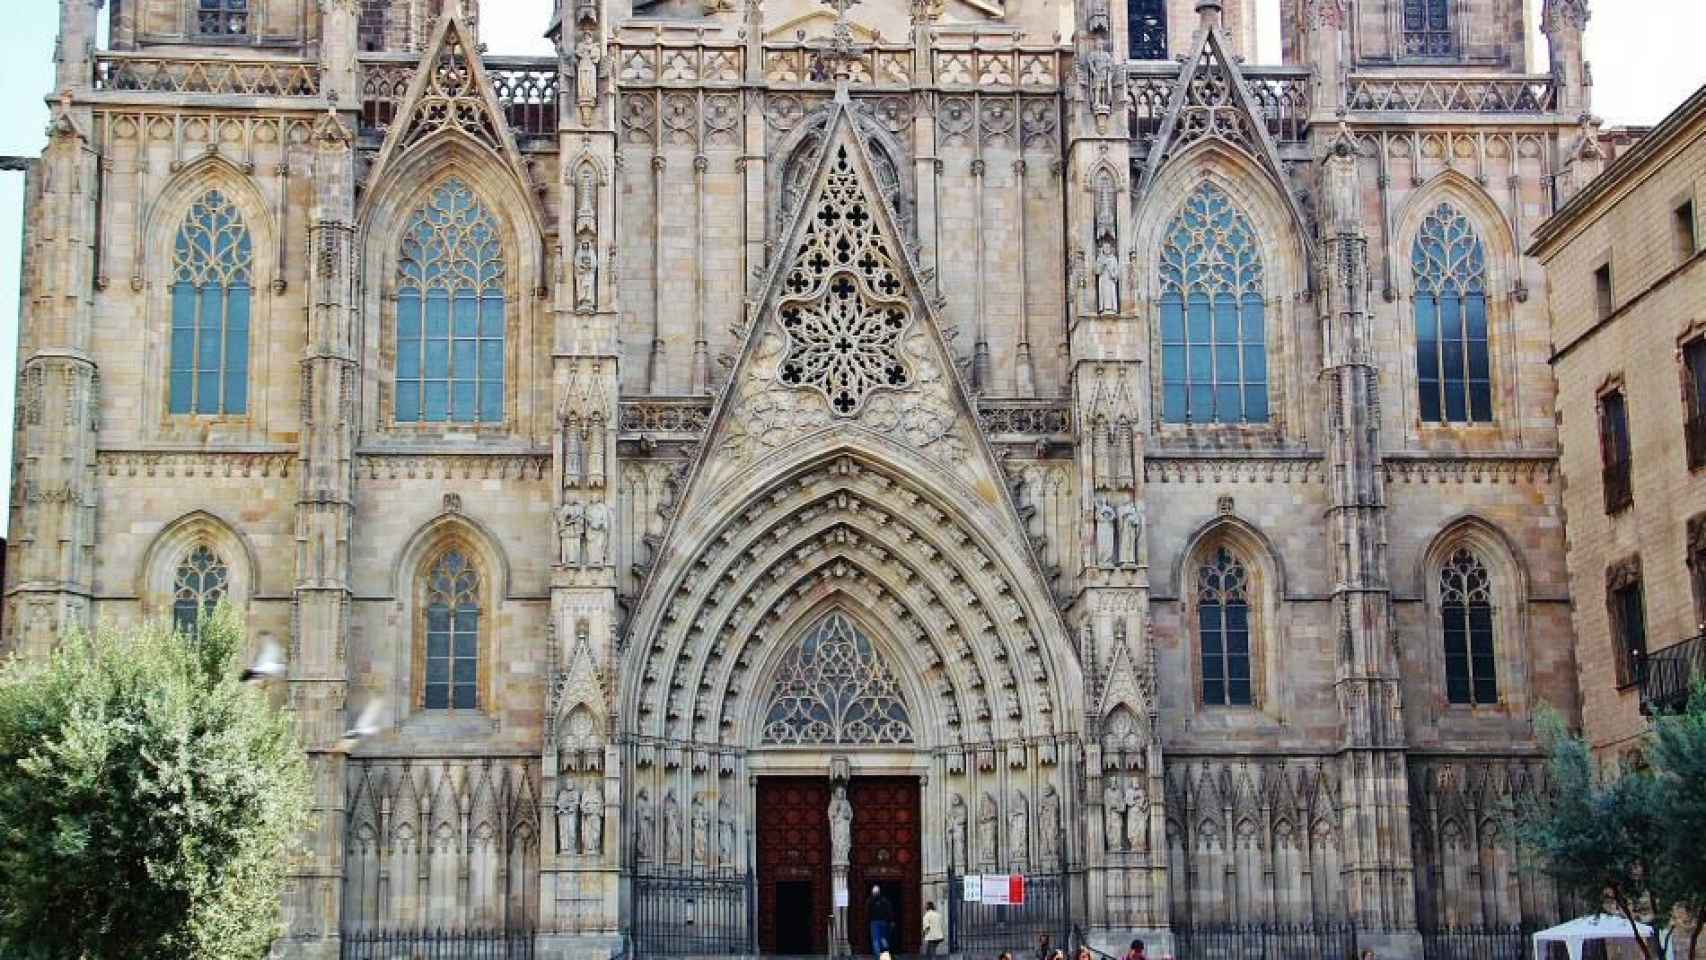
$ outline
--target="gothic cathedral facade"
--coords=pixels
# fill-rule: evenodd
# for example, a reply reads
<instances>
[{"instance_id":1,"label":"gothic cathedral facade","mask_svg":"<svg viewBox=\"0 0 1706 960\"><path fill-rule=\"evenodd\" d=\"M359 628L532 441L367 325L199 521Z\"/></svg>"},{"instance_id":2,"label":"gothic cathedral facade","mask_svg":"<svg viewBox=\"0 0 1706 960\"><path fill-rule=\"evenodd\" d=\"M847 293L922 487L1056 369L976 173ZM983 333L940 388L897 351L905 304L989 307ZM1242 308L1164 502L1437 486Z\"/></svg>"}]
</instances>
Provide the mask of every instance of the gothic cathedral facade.
<instances>
[{"instance_id":1,"label":"gothic cathedral facade","mask_svg":"<svg viewBox=\"0 0 1706 960\"><path fill-rule=\"evenodd\" d=\"M296 717L316 774L316 815L288 889L281 955L329 958L367 930L507 928L535 937L542 957L858 950L867 885L892 894L911 950L919 907L964 874L1025 873L1047 907L1102 945L1222 924L1348 923L1400 955L1419 956L1422 931L1553 919L1563 906L1500 824L1509 797L1545 788L1533 720L1543 704L1577 713L1543 275L1523 250L1536 227L1599 166L1582 48L1587 0L1546 0L1539 24L1521 0L1279 0L1282 63L1256 64L1256 0L563 0L548 29L557 57L499 57L483 48L477 0L63 0L52 125L29 189L5 646L38 653L72 625L195 616L225 599L290 660L279 696ZM384 730L345 753L332 749L352 703L386 702ZM1546 31L1550 64L1529 65L1528 33Z\"/></svg>"}]
</instances>

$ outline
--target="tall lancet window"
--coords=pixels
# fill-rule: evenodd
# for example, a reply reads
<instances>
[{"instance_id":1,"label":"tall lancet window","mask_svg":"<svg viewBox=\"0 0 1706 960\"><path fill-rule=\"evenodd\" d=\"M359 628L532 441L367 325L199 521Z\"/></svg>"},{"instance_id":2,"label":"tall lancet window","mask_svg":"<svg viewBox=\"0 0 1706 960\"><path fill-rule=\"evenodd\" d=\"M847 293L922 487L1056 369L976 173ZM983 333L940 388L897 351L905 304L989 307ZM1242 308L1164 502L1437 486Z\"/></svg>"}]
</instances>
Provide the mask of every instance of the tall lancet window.
<instances>
[{"instance_id":1,"label":"tall lancet window","mask_svg":"<svg viewBox=\"0 0 1706 960\"><path fill-rule=\"evenodd\" d=\"M170 409L173 414L240 415L247 413L250 322L252 301L253 243L240 212L221 191L208 191L193 204L177 234L173 251L173 278L171 290Z\"/></svg>"},{"instance_id":2,"label":"tall lancet window","mask_svg":"<svg viewBox=\"0 0 1706 960\"><path fill-rule=\"evenodd\" d=\"M1415 309L1419 408L1423 423L1483 423L1492 421L1488 309L1485 286L1486 260L1484 245L1467 218L1449 204L1442 204L1426 216L1414 243L1412 261L1415 284Z\"/></svg>"},{"instance_id":3,"label":"tall lancet window","mask_svg":"<svg viewBox=\"0 0 1706 960\"><path fill-rule=\"evenodd\" d=\"M1224 546L1216 550L1198 570L1197 601L1202 703L1211 706L1247 706L1253 704L1249 579L1245 565Z\"/></svg>"},{"instance_id":4,"label":"tall lancet window","mask_svg":"<svg viewBox=\"0 0 1706 960\"><path fill-rule=\"evenodd\" d=\"M195 631L200 618L211 613L214 607L227 596L229 585L229 571L223 560L206 545L196 545L174 571L173 624L180 632L189 633Z\"/></svg>"},{"instance_id":5,"label":"tall lancet window","mask_svg":"<svg viewBox=\"0 0 1706 960\"><path fill-rule=\"evenodd\" d=\"M1455 550L1440 573L1447 692L1449 703L1491 705L1498 702L1491 594L1491 580L1486 565L1467 548Z\"/></svg>"},{"instance_id":6,"label":"tall lancet window","mask_svg":"<svg viewBox=\"0 0 1706 960\"><path fill-rule=\"evenodd\" d=\"M478 707L478 670L481 614L478 572L463 553L453 550L442 555L429 573L426 585L426 669L422 705L427 709L470 709Z\"/></svg>"},{"instance_id":7,"label":"tall lancet window","mask_svg":"<svg viewBox=\"0 0 1706 960\"><path fill-rule=\"evenodd\" d=\"M503 421L507 308L504 253L496 220L465 183L452 178L437 187L404 227L398 264L397 297L395 418L399 422L431 422L494 423Z\"/></svg>"},{"instance_id":8,"label":"tall lancet window","mask_svg":"<svg viewBox=\"0 0 1706 960\"><path fill-rule=\"evenodd\" d=\"M1159 263L1164 421L1172 423L1266 423L1269 419L1267 349L1265 327L1265 278L1262 258L1250 222L1221 189L1205 182L1192 193L1165 233Z\"/></svg>"},{"instance_id":9,"label":"tall lancet window","mask_svg":"<svg viewBox=\"0 0 1706 960\"><path fill-rule=\"evenodd\" d=\"M1128 40L1130 60L1166 60L1168 55L1166 0L1128 0Z\"/></svg>"}]
</instances>

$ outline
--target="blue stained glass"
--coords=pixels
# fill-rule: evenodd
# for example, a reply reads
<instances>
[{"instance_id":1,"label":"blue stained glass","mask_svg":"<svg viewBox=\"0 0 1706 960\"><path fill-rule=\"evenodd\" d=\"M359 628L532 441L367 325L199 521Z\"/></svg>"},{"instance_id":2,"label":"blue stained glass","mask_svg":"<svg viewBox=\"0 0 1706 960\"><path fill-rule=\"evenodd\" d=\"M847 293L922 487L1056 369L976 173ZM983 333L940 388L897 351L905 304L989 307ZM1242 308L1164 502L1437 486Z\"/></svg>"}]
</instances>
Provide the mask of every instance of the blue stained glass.
<instances>
[{"instance_id":1,"label":"blue stained glass","mask_svg":"<svg viewBox=\"0 0 1706 960\"><path fill-rule=\"evenodd\" d=\"M463 554L453 551L442 556L428 574L426 654L427 664L423 702L428 709L477 708L478 662L480 636L479 575Z\"/></svg>"},{"instance_id":2,"label":"blue stained glass","mask_svg":"<svg viewBox=\"0 0 1706 960\"><path fill-rule=\"evenodd\" d=\"M1252 701L1249 604L1247 598L1247 575L1244 565L1227 549L1221 546L1199 569L1197 583L1198 636L1203 702L1208 705L1229 706L1250 705Z\"/></svg>"},{"instance_id":3,"label":"blue stained glass","mask_svg":"<svg viewBox=\"0 0 1706 960\"><path fill-rule=\"evenodd\" d=\"M220 191L210 191L193 202L174 240L171 294L171 350L168 405L172 414L240 415L246 413L253 256L252 239L239 211Z\"/></svg>"},{"instance_id":4,"label":"blue stained glass","mask_svg":"<svg viewBox=\"0 0 1706 960\"><path fill-rule=\"evenodd\" d=\"M1483 423L1492 421L1489 327L1485 286L1486 259L1484 245L1466 217L1448 204L1440 204L1424 220L1413 247L1412 266L1415 283L1417 374L1421 420L1436 423Z\"/></svg>"},{"instance_id":5,"label":"blue stained glass","mask_svg":"<svg viewBox=\"0 0 1706 960\"><path fill-rule=\"evenodd\" d=\"M503 251L495 219L461 180L451 179L438 186L404 229L399 259L398 352L395 416L398 422L501 422L507 313ZM412 350L420 359L404 358Z\"/></svg>"},{"instance_id":6,"label":"blue stained glass","mask_svg":"<svg viewBox=\"0 0 1706 960\"><path fill-rule=\"evenodd\" d=\"M1192 193L1166 232L1159 262L1162 337L1163 419L1171 423L1216 423L1264 422L1269 418L1266 399L1265 282L1262 259L1250 223L1221 189L1205 182Z\"/></svg>"}]
</instances>

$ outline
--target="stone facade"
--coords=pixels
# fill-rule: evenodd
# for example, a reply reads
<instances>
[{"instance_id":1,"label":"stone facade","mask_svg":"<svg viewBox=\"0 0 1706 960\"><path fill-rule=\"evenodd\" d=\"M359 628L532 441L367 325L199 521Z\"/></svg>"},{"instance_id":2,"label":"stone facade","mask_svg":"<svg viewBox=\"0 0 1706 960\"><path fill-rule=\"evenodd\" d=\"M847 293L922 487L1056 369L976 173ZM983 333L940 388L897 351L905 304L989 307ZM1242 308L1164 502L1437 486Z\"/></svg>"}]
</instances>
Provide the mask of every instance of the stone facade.
<instances>
[{"instance_id":1,"label":"stone facade","mask_svg":"<svg viewBox=\"0 0 1706 960\"><path fill-rule=\"evenodd\" d=\"M1559 904L1498 831L1502 799L1540 788L1533 718L1542 702L1578 715L1550 341L1529 235L1595 163L1581 52L1583 0L1548 2L1551 68L1528 73L1518 0L1295 0L1284 5L1285 64L1252 66L1254 7L1238 0L1152 4L1168 58L1129 59L1128 3L878 2L830 9L809 0L565 0L551 28L559 58L485 55L471 0L249 0L207 21L189 0L113 2L112 50L95 49L96 0L63 0L55 122L31 179L4 637L9 648L40 652L64 626L194 613L226 596L291 660L287 691L320 785L314 828L288 893L286 954L334 957L339 936L382 927L514 927L537 932L548 956L608 954L625 934L688 926L679 883L745 882L778 897L768 851L810 859L813 830L789 840L763 811L847 780L853 833L799 882L867 877L943 901L952 874L1020 870L1058 881L1099 944L1206 923L1352 922L1398 955L1420 955L1419 929L1553 919ZM347 707L379 695L388 705L384 733L336 753ZM867 839L879 805L902 832Z\"/></svg>"},{"instance_id":2,"label":"stone facade","mask_svg":"<svg viewBox=\"0 0 1706 960\"><path fill-rule=\"evenodd\" d=\"M1547 267L1569 532L1568 557L1585 732L1597 750L1620 757L1646 728L1645 714L1706 669L1697 638L1706 623L1706 449L1700 390L1706 374L1706 270L1699 203L1706 193L1706 97L1703 90L1635 144L1538 232L1532 251ZM1624 413L1622 456L1606 422L1607 398ZM1635 625L1610 592L1633 588L1641 622Z\"/></svg>"}]
</instances>

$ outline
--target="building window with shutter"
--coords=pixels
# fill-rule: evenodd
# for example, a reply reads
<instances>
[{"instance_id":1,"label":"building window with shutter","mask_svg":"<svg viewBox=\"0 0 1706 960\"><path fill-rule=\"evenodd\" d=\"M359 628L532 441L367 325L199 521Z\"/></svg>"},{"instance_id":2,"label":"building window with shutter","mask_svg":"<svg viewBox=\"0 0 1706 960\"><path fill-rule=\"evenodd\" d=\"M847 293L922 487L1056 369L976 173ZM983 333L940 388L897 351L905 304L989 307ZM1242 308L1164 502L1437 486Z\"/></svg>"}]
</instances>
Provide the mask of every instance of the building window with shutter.
<instances>
[{"instance_id":1,"label":"building window with shutter","mask_svg":"<svg viewBox=\"0 0 1706 960\"><path fill-rule=\"evenodd\" d=\"M1690 469L1698 469L1706 465L1706 336L1689 342L1683 346L1683 384L1685 408L1685 443L1687 463Z\"/></svg>"},{"instance_id":2,"label":"building window with shutter","mask_svg":"<svg viewBox=\"0 0 1706 960\"><path fill-rule=\"evenodd\" d=\"M1599 406L1599 420L1603 470L1604 503L1607 514L1615 514L1631 506L1633 501L1631 447L1626 399L1621 389L1602 394Z\"/></svg>"},{"instance_id":3,"label":"building window with shutter","mask_svg":"<svg viewBox=\"0 0 1706 960\"><path fill-rule=\"evenodd\" d=\"M1647 653L1641 567L1640 556L1633 556L1612 566L1607 573L1607 604L1614 649L1617 686L1626 687L1638 681L1640 666Z\"/></svg>"}]
</instances>

